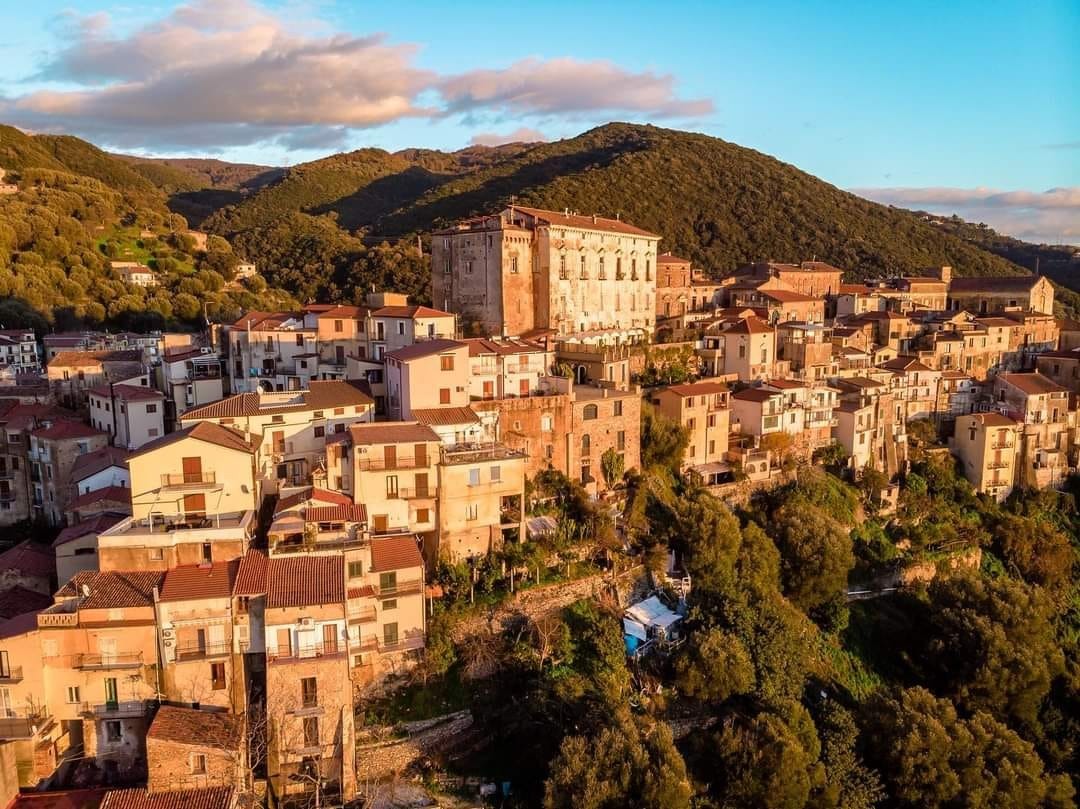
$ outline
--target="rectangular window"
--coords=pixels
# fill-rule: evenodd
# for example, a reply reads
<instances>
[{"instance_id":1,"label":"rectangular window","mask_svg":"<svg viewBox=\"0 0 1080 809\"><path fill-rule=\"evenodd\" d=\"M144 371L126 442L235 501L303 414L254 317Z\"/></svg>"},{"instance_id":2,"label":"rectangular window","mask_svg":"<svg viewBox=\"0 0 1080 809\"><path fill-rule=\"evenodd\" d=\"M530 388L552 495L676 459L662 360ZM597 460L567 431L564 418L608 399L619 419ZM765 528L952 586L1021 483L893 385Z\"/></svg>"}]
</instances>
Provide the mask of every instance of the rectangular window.
<instances>
[{"instance_id":1,"label":"rectangular window","mask_svg":"<svg viewBox=\"0 0 1080 809\"><path fill-rule=\"evenodd\" d=\"M623 415L623 403L620 399L614 402L614 408L613 415L618 417Z\"/></svg>"},{"instance_id":2,"label":"rectangular window","mask_svg":"<svg viewBox=\"0 0 1080 809\"><path fill-rule=\"evenodd\" d=\"M363 576L363 565L361 561L350 561L348 564L348 574L349 578L357 578Z\"/></svg>"},{"instance_id":3,"label":"rectangular window","mask_svg":"<svg viewBox=\"0 0 1080 809\"><path fill-rule=\"evenodd\" d=\"M206 755L199 753L192 753L190 760L190 770L192 775L202 775L206 774Z\"/></svg>"},{"instance_id":4,"label":"rectangular window","mask_svg":"<svg viewBox=\"0 0 1080 809\"><path fill-rule=\"evenodd\" d=\"M480 483L480 468L469 469L469 486L478 486Z\"/></svg>"},{"instance_id":5,"label":"rectangular window","mask_svg":"<svg viewBox=\"0 0 1080 809\"><path fill-rule=\"evenodd\" d=\"M379 587L381 593L393 593L397 588L397 574L395 570L390 572L385 572L380 574Z\"/></svg>"},{"instance_id":6,"label":"rectangular window","mask_svg":"<svg viewBox=\"0 0 1080 809\"><path fill-rule=\"evenodd\" d=\"M397 608L397 599L388 599L382 602L381 606L384 611L393 610Z\"/></svg>"},{"instance_id":7,"label":"rectangular window","mask_svg":"<svg viewBox=\"0 0 1080 809\"><path fill-rule=\"evenodd\" d=\"M334 322L334 331L338 333L343 332L343 320L337 319Z\"/></svg>"},{"instance_id":8,"label":"rectangular window","mask_svg":"<svg viewBox=\"0 0 1080 809\"><path fill-rule=\"evenodd\" d=\"M440 404L450 404L450 388L441 388L440 391Z\"/></svg>"},{"instance_id":9,"label":"rectangular window","mask_svg":"<svg viewBox=\"0 0 1080 809\"><path fill-rule=\"evenodd\" d=\"M162 561L164 557L164 552L163 548L157 547L159 548L151 548L148 550L149 556L150 561Z\"/></svg>"},{"instance_id":10,"label":"rectangular window","mask_svg":"<svg viewBox=\"0 0 1080 809\"><path fill-rule=\"evenodd\" d=\"M310 748L319 746L318 717L305 717L303 720L303 726L304 746Z\"/></svg>"},{"instance_id":11,"label":"rectangular window","mask_svg":"<svg viewBox=\"0 0 1080 809\"><path fill-rule=\"evenodd\" d=\"M430 522L430 510L427 508L420 508L416 510L416 522L420 524L425 524Z\"/></svg>"},{"instance_id":12,"label":"rectangular window","mask_svg":"<svg viewBox=\"0 0 1080 809\"><path fill-rule=\"evenodd\" d=\"M70 704L78 704L80 701L80 690L79 686L67 686L67 702Z\"/></svg>"},{"instance_id":13,"label":"rectangular window","mask_svg":"<svg viewBox=\"0 0 1080 809\"><path fill-rule=\"evenodd\" d=\"M383 625L383 641L387 646L397 644L399 638L398 633L398 625L396 622Z\"/></svg>"},{"instance_id":14,"label":"rectangular window","mask_svg":"<svg viewBox=\"0 0 1080 809\"><path fill-rule=\"evenodd\" d=\"M386 477L386 497L393 499L398 497L398 479L396 475L391 475Z\"/></svg>"},{"instance_id":15,"label":"rectangular window","mask_svg":"<svg viewBox=\"0 0 1080 809\"><path fill-rule=\"evenodd\" d=\"M454 355L442 355L440 358L440 367L442 371L450 371L454 370Z\"/></svg>"},{"instance_id":16,"label":"rectangular window","mask_svg":"<svg viewBox=\"0 0 1080 809\"><path fill-rule=\"evenodd\" d=\"M316 426L313 431L316 438L320 437L324 437L325 433L325 426Z\"/></svg>"},{"instance_id":17,"label":"rectangular window","mask_svg":"<svg viewBox=\"0 0 1080 809\"><path fill-rule=\"evenodd\" d=\"M111 720L106 722L106 736L109 743L117 743L121 741L122 737L121 721Z\"/></svg>"},{"instance_id":18,"label":"rectangular window","mask_svg":"<svg viewBox=\"0 0 1080 809\"><path fill-rule=\"evenodd\" d=\"M492 482L497 482L501 481L501 466L492 466L490 469L490 478Z\"/></svg>"},{"instance_id":19,"label":"rectangular window","mask_svg":"<svg viewBox=\"0 0 1080 809\"><path fill-rule=\"evenodd\" d=\"M148 404L146 407L146 413L157 413L157 404Z\"/></svg>"},{"instance_id":20,"label":"rectangular window","mask_svg":"<svg viewBox=\"0 0 1080 809\"><path fill-rule=\"evenodd\" d=\"M317 677L306 677L301 679L302 707L307 708L315 707L318 705L317 682Z\"/></svg>"},{"instance_id":21,"label":"rectangular window","mask_svg":"<svg viewBox=\"0 0 1080 809\"><path fill-rule=\"evenodd\" d=\"M225 690L226 686L226 681L225 664L220 662L210 664L210 670L212 685L212 690Z\"/></svg>"},{"instance_id":22,"label":"rectangular window","mask_svg":"<svg viewBox=\"0 0 1080 809\"><path fill-rule=\"evenodd\" d=\"M468 504L466 507L466 520L478 520L478 504Z\"/></svg>"}]
</instances>

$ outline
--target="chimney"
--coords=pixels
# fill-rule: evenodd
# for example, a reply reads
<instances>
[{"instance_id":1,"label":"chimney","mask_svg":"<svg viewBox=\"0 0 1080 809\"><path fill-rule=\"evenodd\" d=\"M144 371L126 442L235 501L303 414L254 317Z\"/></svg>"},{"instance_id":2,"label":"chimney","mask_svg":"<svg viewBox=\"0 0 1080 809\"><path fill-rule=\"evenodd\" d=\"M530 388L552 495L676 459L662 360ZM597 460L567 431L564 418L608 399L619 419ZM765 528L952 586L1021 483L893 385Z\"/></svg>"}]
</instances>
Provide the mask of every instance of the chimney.
<instances>
[{"instance_id":1,"label":"chimney","mask_svg":"<svg viewBox=\"0 0 1080 809\"><path fill-rule=\"evenodd\" d=\"M596 223L597 225L598 219L597 214L594 213L592 217L594 226Z\"/></svg>"},{"instance_id":2,"label":"chimney","mask_svg":"<svg viewBox=\"0 0 1080 809\"><path fill-rule=\"evenodd\" d=\"M568 207L564 207L564 216L569 216L569 209Z\"/></svg>"}]
</instances>

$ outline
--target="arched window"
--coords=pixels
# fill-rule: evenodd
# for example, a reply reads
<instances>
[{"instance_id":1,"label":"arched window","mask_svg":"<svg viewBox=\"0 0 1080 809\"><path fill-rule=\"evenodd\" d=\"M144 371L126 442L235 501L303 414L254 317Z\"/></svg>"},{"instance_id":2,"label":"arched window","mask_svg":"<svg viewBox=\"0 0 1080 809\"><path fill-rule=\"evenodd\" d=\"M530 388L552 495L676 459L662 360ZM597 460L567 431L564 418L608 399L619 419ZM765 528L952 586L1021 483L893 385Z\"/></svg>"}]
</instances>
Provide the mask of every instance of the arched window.
<instances>
[{"instance_id":1,"label":"arched window","mask_svg":"<svg viewBox=\"0 0 1080 809\"><path fill-rule=\"evenodd\" d=\"M598 418L598 407L594 404L588 404L583 409L583 420L592 420Z\"/></svg>"},{"instance_id":2,"label":"arched window","mask_svg":"<svg viewBox=\"0 0 1080 809\"><path fill-rule=\"evenodd\" d=\"M584 434L581 439L581 453L584 457L589 454L591 450L591 439L588 434Z\"/></svg>"}]
</instances>

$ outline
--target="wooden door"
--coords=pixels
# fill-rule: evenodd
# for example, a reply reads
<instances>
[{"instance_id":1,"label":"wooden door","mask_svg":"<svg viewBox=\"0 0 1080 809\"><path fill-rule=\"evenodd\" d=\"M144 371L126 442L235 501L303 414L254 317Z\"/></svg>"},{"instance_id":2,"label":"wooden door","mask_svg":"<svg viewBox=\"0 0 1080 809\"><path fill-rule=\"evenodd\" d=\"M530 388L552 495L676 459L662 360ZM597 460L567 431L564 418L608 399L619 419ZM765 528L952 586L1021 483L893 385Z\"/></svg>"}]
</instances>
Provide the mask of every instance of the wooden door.
<instances>
[{"instance_id":1,"label":"wooden door","mask_svg":"<svg viewBox=\"0 0 1080 809\"><path fill-rule=\"evenodd\" d=\"M332 654L337 652L337 629L335 624L324 624L322 628L323 636L323 650L325 654Z\"/></svg>"},{"instance_id":2,"label":"wooden door","mask_svg":"<svg viewBox=\"0 0 1080 809\"><path fill-rule=\"evenodd\" d=\"M428 461L427 444L416 444L414 447L414 451L415 465L418 467L426 467L429 465Z\"/></svg>"},{"instance_id":3,"label":"wooden door","mask_svg":"<svg viewBox=\"0 0 1080 809\"><path fill-rule=\"evenodd\" d=\"M205 494L201 493L184 494L183 505L185 519L193 517L204 516L206 512L206 501Z\"/></svg>"},{"instance_id":4,"label":"wooden door","mask_svg":"<svg viewBox=\"0 0 1080 809\"><path fill-rule=\"evenodd\" d=\"M287 657L291 656L291 630L287 628L279 628L277 631L277 638L276 645L278 657Z\"/></svg>"},{"instance_id":5,"label":"wooden door","mask_svg":"<svg viewBox=\"0 0 1080 809\"><path fill-rule=\"evenodd\" d=\"M415 493L416 497L425 498L429 496L428 491L428 475L425 471L424 473L417 473L415 477Z\"/></svg>"},{"instance_id":6,"label":"wooden door","mask_svg":"<svg viewBox=\"0 0 1080 809\"><path fill-rule=\"evenodd\" d=\"M184 457L182 460L183 483L202 483L202 474L201 457Z\"/></svg>"},{"instance_id":7,"label":"wooden door","mask_svg":"<svg viewBox=\"0 0 1080 809\"><path fill-rule=\"evenodd\" d=\"M396 446L394 445L388 445L384 447L384 468L389 469L393 469L397 467Z\"/></svg>"}]
</instances>

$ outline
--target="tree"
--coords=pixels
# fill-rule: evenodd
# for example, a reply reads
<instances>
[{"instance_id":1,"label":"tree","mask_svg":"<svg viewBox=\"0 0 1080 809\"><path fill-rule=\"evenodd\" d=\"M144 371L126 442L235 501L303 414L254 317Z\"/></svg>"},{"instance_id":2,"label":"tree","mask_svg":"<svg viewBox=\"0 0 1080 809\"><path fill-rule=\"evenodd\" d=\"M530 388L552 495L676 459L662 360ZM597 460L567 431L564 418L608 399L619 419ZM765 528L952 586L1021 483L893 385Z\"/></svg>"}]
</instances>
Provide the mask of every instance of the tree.
<instances>
[{"instance_id":1,"label":"tree","mask_svg":"<svg viewBox=\"0 0 1080 809\"><path fill-rule=\"evenodd\" d=\"M439 677L445 674L456 661L456 653L451 632L452 622L446 608L440 604L428 619L423 656L423 664L419 667L423 681L426 685L429 678Z\"/></svg>"},{"instance_id":2,"label":"tree","mask_svg":"<svg viewBox=\"0 0 1080 809\"><path fill-rule=\"evenodd\" d=\"M989 579L973 571L935 580L929 590L930 598L925 656L931 677L967 711L986 710L998 718L1015 720L1030 728L1037 725L1037 714L1054 678L1064 671L1064 657L1054 635L1053 623L1058 611L1045 590L1005 577Z\"/></svg>"},{"instance_id":3,"label":"tree","mask_svg":"<svg viewBox=\"0 0 1080 809\"><path fill-rule=\"evenodd\" d=\"M869 708L865 736L871 758L884 778L889 795L900 807L986 809L1005 806L1018 809L1072 805L1060 779L1048 778L1032 745L985 712L978 711L968 719L961 718L950 700L935 698L929 691L916 686L891 697L880 698Z\"/></svg>"},{"instance_id":4,"label":"tree","mask_svg":"<svg viewBox=\"0 0 1080 809\"><path fill-rule=\"evenodd\" d=\"M781 574L785 594L796 604L808 612L821 607L846 591L847 575L855 563L849 531L824 511L799 499L779 509L773 516L776 542L781 554Z\"/></svg>"},{"instance_id":5,"label":"tree","mask_svg":"<svg viewBox=\"0 0 1080 809\"><path fill-rule=\"evenodd\" d=\"M879 774L865 765L856 750L858 739L858 727L852 714L833 700L826 700L817 719L822 751L821 758L825 772L825 781L808 804L815 809L873 809L886 797Z\"/></svg>"},{"instance_id":6,"label":"tree","mask_svg":"<svg viewBox=\"0 0 1080 809\"><path fill-rule=\"evenodd\" d=\"M707 703L719 704L736 695L750 693L755 686L755 674L753 662L747 649L735 634L724 630L713 628L693 635L683 654L676 663L676 683L682 693Z\"/></svg>"},{"instance_id":7,"label":"tree","mask_svg":"<svg viewBox=\"0 0 1080 809\"><path fill-rule=\"evenodd\" d=\"M609 447L601 456L601 469L604 480L608 488L613 488L622 480L625 468L624 456L613 448Z\"/></svg>"},{"instance_id":8,"label":"tree","mask_svg":"<svg viewBox=\"0 0 1080 809\"><path fill-rule=\"evenodd\" d=\"M995 527L993 533L995 549L1006 563L1012 565L1026 581L1042 586L1055 593L1059 593L1070 584L1076 559L1076 552L1067 536L1047 521L1006 513Z\"/></svg>"},{"instance_id":9,"label":"tree","mask_svg":"<svg viewBox=\"0 0 1080 809\"><path fill-rule=\"evenodd\" d=\"M692 792L684 761L674 746L670 730L663 724L644 717L634 717L621 708L613 717L610 725L590 736L572 736L565 739L551 766L544 793L544 809L608 809L641 807L688 808Z\"/></svg>"},{"instance_id":10,"label":"tree","mask_svg":"<svg viewBox=\"0 0 1080 809\"><path fill-rule=\"evenodd\" d=\"M690 437L687 429L673 420L666 417L649 405L643 405L642 412L641 443L641 458L643 470L654 466L665 468L677 475L680 469Z\"/></svg>"}]
</instances>

